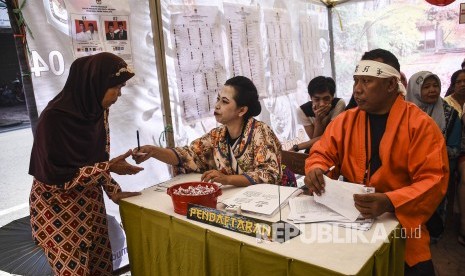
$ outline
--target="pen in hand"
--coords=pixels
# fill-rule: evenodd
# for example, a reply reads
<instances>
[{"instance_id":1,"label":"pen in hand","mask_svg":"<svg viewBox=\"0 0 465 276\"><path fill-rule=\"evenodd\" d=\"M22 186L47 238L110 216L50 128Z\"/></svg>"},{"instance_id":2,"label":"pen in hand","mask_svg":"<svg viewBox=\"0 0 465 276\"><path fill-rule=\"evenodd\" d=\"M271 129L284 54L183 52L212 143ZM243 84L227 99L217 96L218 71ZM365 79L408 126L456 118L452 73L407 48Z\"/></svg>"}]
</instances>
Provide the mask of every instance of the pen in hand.
<instances>
[{"instance_id":1,"label":"pen in hand","mask_svg":"<svg viewBox=\"0 0 465 276\"><path fill-rule=\"evenodd\" d=\"M140 151L140 142L139 135L139 131L138 130L136 131L137 139L138 151Z\"/></svg>"},{"instance_id":2,"label":"pen in hand","mask_svg":"<svg viewBox=\"0 0 465 276\"><path fill-rule=\"evenodd\" d=\"M330 172L336 167L334 165L332 166L324 172L322 173L325 175L326 175Z\"/></svg>"}]
</instances>

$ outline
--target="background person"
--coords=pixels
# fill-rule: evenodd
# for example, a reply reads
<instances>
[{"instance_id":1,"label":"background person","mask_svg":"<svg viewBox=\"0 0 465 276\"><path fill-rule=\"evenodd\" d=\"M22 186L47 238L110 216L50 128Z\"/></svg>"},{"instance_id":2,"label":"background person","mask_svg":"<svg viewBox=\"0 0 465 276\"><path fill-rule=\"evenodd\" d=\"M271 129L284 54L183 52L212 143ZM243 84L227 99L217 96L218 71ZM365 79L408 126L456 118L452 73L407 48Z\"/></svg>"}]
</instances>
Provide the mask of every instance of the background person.
<instances>
[{"instance_id":1,"label":"background person","mask_svg":"<svg viewBox=\"0 0 465 276\"><path fill-rule=\"evenodd\" d=\"M409 79L406 100L413 103L430 116L436 123L440 129L446 141L447 150L449 162L449 186L454 186L456 178L454 177L457 165L457 159L460 153L461 129L461 123L456 110L448 104L440 97L441 87L441 83L438 76L428 71L421 71L416 73ZM446 215L446 207L448 198L446 196L436 211L426 224L431 236L436 239L440 237L444 230Z\"/></svg>"},{"instance_id":2,"label":"background person","mask_svg":"<svg viewBox=\"0 0 465 276\"><path fill-rule=\"evenodd\" d=\"M168 164L173 165L178 173L186 173L193 172L202 173L202 181L214 181L225 185L244 186L259 183L281 183L281 145L278 139L269 126L253 118L261 113L261 108L256 87L250 79L242 76L236 76L226 81L225 85L219 93L215 107L214 114L216 121L222 125L213 129L203 136L193 141L189 146L170 148L165 148L149 145L142 146L138 152L147 155L132 154L138 164L152 157Z\"/></svg>"},{"instance_id":3,"label":"background person","mask_svg":"<svg viewBox=\"0 0 465 276\"><path fill-rule=\"evenodd\" d=\"M462 117L463 111L463 106L465 103L465 70L462 69L457 71L452 74L449 87L445 95L444 100L458 111L460 117Z\"/></svg>"},{"instance_id":4,"label":"background person","mask_svg":"<svg viewBox=\"0 0 465 276\"><path fill-rule=\"evenodd\" d=\"M142 168L131 165L124 160L131 155L131 150L120 156L109 160L110 145L108 119L109 107L116 102L126 81L134 76L122 59L110 53L102 53L76 59L71 65L68 78L62 91L51 101L40 115L33 143L29 172L34 178L30 196L30 212L33 237L44 250L55 275L112 275L112 253L109 238L102 188L111 200L118 204L119 199L140 194L131 192L122 192L118 183L111 177L110 172L122 175L138 173Z\"/></svg>"},{"instance_id":5,"label":"background person","mask_svg":"<svg viewBox=\"0 0 465 276\"><path fill-rule=\"evenodd\" d=\"M355 206L365 218L375 218L387 212L394 212L407 235L405 254L405 275L434 275L434 268L431 258L429 233L425 225L441 201L447 190L448 172L448 163L445 142L441 132L433 120L416 106L404 100L400 79L400 66L396 57L388 51L381 49L376 49L365 53L356 68L354 74L353 94L358 106L341 114L328 126L321 138L312 148L305 167L306 175L304 181L310 190L319 195L324 191L323 172L332 166L336 167L329 176L336 178L341 175L349 182L364 184L375 188L375 193L354 195ZM419 238L412 236L419 228L421 232Z\"/></svg>"},{"instance_id":6,"label":"background person","mask_svg":"<svg viewBox=\"0 0 465 276\"><path fill-rule=\"evenodd\" d=\"M462 134L461 151L460 156L458 162L458 171L460 176L460 180L456 189L457 193L458 206L459 210L459 229L458 240L459 244L465 246L465 117L462 112L461 122L462 120ZM462 69L454 72L451 78L450 86L447 93L451 93L450 97L446 97L454 104L454 108L460 108L462 111L464 106L458 106L462 100L465 101L465 70Z\"/></svg>"},{"instance_id":7,"label":"background person","mask_svg":"<svg viewBox=\"0 0 465 276\"><path fill-rule=\"evenodd\" d=\"M319 140L324 131L331 120L345 110L345 103L343 99L335 98L336 86L334 80L330 77L318 76L311 80L308 85L308 91L311 101L301 105L297 112L297 121L304 126L304 128L310 140L293 146L293 151L298 151L303 149L307 152L314 143Z\"/></svg>"}]
</instances>

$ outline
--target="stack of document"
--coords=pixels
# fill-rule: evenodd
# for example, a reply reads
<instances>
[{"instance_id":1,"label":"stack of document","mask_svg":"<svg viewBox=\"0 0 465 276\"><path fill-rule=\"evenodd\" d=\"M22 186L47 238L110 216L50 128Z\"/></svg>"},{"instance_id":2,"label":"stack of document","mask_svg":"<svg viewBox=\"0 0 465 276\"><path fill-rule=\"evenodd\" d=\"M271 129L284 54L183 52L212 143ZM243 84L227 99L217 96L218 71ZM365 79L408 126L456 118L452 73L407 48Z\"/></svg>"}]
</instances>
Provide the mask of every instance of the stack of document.
<instances>
[{"instance_id":1,"label":"stack of document","mask_svg":"<svg viewBox=\"0 0 465 276\"><path fill-rule=\"evenodd\" d=\"M294 187L281 186L270 184L254 184L256 185L251 185L243 189L230 198L222 200L222 203L228 206L240 206L241 211L249 212L267 216L274 216L279 210L280 206L282 207L288 203L289 199L294 197L302 192L302 190ZM280 198L280 205L278 202L279 196ZM278 188L280 192L280 196L278 192Z\"/></svg>"},{"instance_id":2,"label":"stack of document","mask_svg":"<svg viewBox=\"0 0 465 276\"><path fill-rule=\"evenodd\" d=\"M373 219L363 219L354 204L353 195L374 192L373 188L357 184L334 180L324 176L325 184L325 192L320 196L307 196L295 198L289 201L290 209L290 213L288 219L298 223L323 222L330 222L339 226L352 228L362 230L369 230L373 222Z\"/></svg>"}]
</instances>

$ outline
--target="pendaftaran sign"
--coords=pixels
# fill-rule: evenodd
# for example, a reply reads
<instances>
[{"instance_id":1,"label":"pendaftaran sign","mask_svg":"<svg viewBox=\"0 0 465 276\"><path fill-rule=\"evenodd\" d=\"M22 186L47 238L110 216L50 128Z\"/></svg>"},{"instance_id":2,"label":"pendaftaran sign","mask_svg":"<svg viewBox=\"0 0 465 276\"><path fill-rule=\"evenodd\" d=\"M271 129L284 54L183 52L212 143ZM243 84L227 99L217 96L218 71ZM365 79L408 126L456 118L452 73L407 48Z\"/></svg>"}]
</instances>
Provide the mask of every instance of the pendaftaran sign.
<instances>
[{"instance_id":1,"label":"pendaftaran sign","mask_svg":"<svg viewBox=\"0 0 465 276\"><path fill-rule=\"evenodd\" d=\"M188 204L187 217L189 219L225 229L250 236L269 241L273 241L282 243L295 237L301 234L299 229L293 225L285 222L284 221L272 222L267 221L231 213L216 209L193 204Z\"/></svg>"}]
</instances>

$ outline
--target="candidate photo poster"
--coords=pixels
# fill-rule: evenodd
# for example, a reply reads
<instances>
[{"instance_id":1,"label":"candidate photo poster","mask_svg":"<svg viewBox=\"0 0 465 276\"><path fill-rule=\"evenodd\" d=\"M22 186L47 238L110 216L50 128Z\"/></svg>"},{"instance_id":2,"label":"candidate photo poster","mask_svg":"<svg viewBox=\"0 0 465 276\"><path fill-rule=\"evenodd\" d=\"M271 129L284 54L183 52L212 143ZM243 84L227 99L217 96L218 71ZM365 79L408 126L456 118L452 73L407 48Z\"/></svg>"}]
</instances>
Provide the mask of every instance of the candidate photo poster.
<instances>
[{"instance_id":1,"label":"candidate photo poster","mask_svg":"<svg viewBox=\"0 0 465 276\"><path fill-rule=\"evenodd\" d=\"M104 43L104 47L105 51L114 53L124 59L128 64L132 63L132 53L130 36L129 31L129 16L114 15L110 16L100 16L100 22L104 29L105 34Z\"/></svg>"},{"instance_id":2,"label":"candidate photo poster","mask_svg":"<svg viewBox=\"0 0 465 276\"><path fill-rule=\"evenodd\" d=\"M100 35L100 30L98 16L94 15L70 14L70 18L69 22L70 26L72 42L73 46L73 50L76 57L80 57L95 54L103 51L103 46L102 41Z\"/></svg>"}]
</instances>

